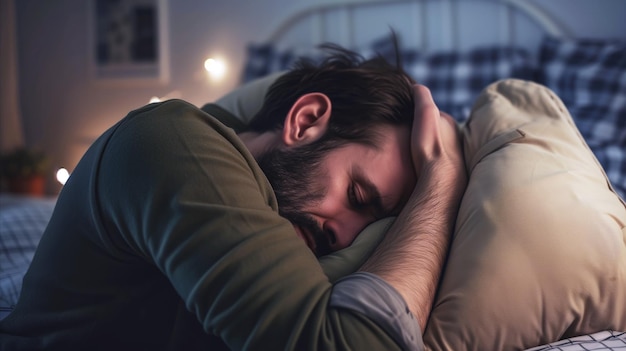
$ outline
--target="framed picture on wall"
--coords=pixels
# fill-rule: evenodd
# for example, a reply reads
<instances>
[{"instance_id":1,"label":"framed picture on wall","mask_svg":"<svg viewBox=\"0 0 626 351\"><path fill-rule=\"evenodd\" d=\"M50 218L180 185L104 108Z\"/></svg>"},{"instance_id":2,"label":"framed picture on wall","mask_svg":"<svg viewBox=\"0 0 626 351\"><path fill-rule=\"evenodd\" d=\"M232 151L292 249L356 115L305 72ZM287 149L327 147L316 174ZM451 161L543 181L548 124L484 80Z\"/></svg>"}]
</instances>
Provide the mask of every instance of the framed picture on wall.
<instances>
[{"instance_id":1,"label":"framed picture on wall","mask_svg":"<svg viewBox=\"0 0 626 351\"><path fill-rule=\"evenodd\" d=\"M91 42L90 46L93 78L98 81L126 83L167 83L169 77L167 0L91 0Z\"/></svg>"}]
</instances>

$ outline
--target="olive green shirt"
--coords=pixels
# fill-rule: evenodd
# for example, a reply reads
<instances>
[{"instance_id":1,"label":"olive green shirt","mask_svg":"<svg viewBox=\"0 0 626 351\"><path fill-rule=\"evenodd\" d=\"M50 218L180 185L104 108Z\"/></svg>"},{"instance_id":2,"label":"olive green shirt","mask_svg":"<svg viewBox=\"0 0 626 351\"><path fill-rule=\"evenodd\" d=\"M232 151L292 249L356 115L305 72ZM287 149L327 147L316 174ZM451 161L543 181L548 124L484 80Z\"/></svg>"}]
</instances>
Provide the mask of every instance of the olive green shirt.
<instances>
[{"instance_id":1,"label":"olive green shirt","mask_svg":"<svg viewBox=\"0 0 626 351\"><path fill-rule=\"evenodd\" d=\"M335 285L336 293L316 258L297 236L291 224L279 215L277 202L269 182L233 129L220 122L216 117L235 127L242 123L217 106L205 108L210 114L180 100L171 100L135 110L103 134L87 151L61 192L55 210L24 280L21 296L15 310L0 323L0 350L190 350L194 349L301 350L387 350L407 348L402 338L414 338L417 325L404 320L411 317L399 294L378 278L364 274ZM352 298L354 290L363 292L364 298Z\"/></svg>"}]
</instances>

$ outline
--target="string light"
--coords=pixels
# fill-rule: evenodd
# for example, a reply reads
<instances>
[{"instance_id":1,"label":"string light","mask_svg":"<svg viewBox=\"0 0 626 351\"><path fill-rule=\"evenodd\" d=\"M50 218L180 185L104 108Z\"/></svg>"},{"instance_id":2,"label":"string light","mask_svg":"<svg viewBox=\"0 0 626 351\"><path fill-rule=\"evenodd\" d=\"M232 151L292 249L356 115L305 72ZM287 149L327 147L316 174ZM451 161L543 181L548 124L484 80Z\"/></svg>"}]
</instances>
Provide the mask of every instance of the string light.
<instances>
[{"instance_id":1,"label":"string light","mask_svg":"<svg viewBox=\"0 0 626 351\"><path fill-rule=\"evenodd\" d=\"M221 60L213 58L208 58L204 63L204 67L211 77L217 79L222 78L224 74L226 70L225 63Z\"/></svg>"},{"instance_id":2,"label":"string light","mask_svg":"<svg viewBox=\"0 0 626 351\"><path fill-rule=\"evenodd\" d=\"M69 178L69 172L64 168L59 168L56 174L56 178L59 183L63 185L65 185L66 182Z\"/></svg>"}]
</instances>

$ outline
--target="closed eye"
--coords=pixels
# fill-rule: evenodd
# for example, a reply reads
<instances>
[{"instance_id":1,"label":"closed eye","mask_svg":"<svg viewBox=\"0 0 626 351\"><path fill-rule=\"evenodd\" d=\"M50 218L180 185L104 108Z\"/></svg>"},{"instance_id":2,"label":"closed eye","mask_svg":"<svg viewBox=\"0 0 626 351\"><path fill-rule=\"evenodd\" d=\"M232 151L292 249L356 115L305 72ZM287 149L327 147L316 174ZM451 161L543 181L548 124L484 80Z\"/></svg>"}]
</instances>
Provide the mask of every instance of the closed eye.
<instances>
[{"instance_id":1,"label":"closed eye","mask_svg":"<svg viewBox=\"0 0 626 351\"><path fill-rule=\"evenodd\" d=\"M350 205L354 210L362 212L367 212L371 214L374 218L379 219L384 217L384 211L381 204L380 197L376 197L376 194L371 194L371 189L362 189L357 183L352 183L348 189L348 197Z\"/></svg>"},{"instance_id":2,"label":"closed eye","mask_svg":"<svg viewBox=\"0 0 626 351\"><path fill-rule=\"evenodd\" d=\"M355 209L360 210L367 206L363 200L361 195L358 189L358 186L354 182L349 186L348 191L348 197L350 205Z\"/></svg>"},{"instance_id":3,"label":"closed eye","mask_svg":"<svg viewBox=\"0 0 626 351\"><path fill-rule=\"evenodd\" d=\"M385 217L388 212L385 208L382 202L382 198L378 189L365 175L361 168L355 166L352 170L352 181L348 189L348 197L351 205L355 210L362 211L369 211L377 219Z\"/></svg>"}]
</instances>

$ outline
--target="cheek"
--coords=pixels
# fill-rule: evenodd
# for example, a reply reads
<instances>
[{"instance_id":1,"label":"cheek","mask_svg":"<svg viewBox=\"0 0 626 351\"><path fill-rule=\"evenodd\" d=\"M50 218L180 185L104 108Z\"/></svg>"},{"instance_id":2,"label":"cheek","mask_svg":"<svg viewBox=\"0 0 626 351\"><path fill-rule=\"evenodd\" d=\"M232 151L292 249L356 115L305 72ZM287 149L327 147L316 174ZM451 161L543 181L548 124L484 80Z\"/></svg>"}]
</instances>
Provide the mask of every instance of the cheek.
<instances>
[{"instance_id":1,"label":"cheek","mask_svg":"<svg viewBox=\"0 0 626 351\"><path fill-rule=\"evenodd\" d=\"M312 210L321 214L337 213L341 208L346 207L347 201L347 189L348 185L339 177L329 177L328 181L325 185L324 193L320 200Z\"/></svg>"}]
</instances>

